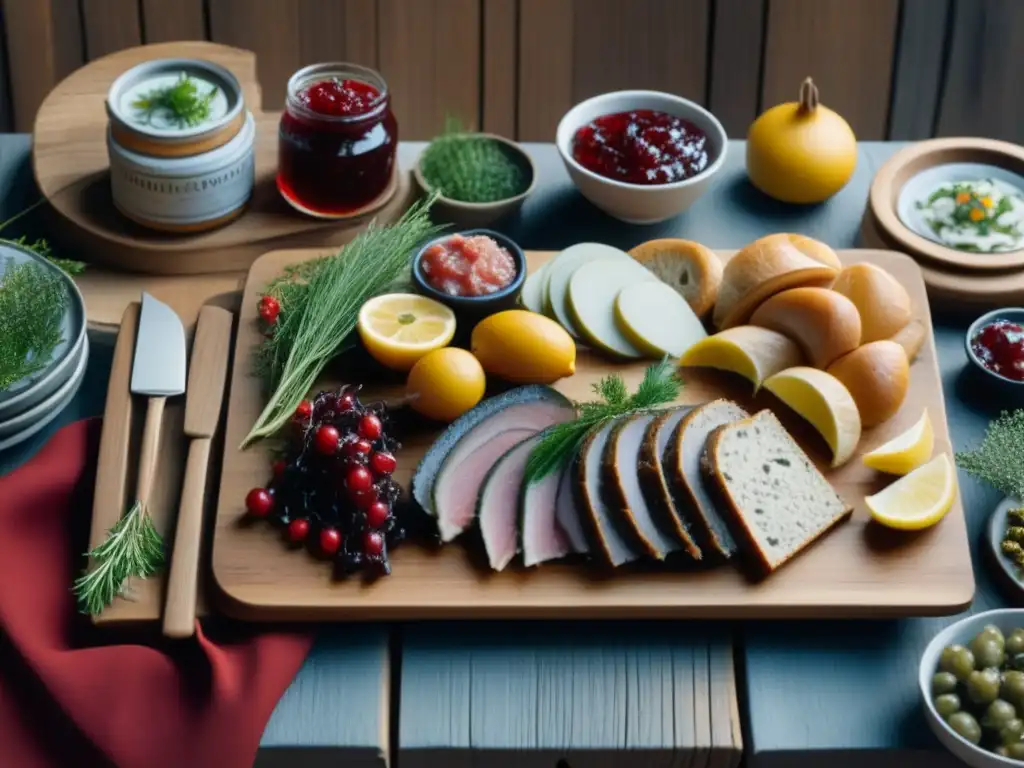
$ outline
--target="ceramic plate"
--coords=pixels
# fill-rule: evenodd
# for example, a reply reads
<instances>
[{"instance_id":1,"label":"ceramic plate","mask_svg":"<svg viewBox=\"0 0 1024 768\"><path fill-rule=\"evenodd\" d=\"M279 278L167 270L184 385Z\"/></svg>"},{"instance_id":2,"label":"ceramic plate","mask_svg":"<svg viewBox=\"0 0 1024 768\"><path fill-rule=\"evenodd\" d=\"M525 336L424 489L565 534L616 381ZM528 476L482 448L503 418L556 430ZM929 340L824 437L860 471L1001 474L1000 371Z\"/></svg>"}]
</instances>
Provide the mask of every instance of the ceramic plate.
<instances>
[{"instance_id":1,"label":"ceramic plate","mask_svg":"<svg viewBox=\"0 0 1024 768\"><path fill-rule=\"evenodd\" d=\"M1002 553L1001 545L1007 528L1007 514L1010 509L1024 505L1014 499L1006 498L996 507L990 518L988 529L988 540L992 555L998 565L1009 581L1024 592L1024 574L1015 566L1013 562Z\"/></svg>"},{"instance_id":2,"label":"ceramic plate","mask_svg":"<svg viewBox=\"0 0 1024 768\"><path fill-rule=\"evenodd\" d=\"M896 212L902 224L916 234L941 246L950 253L949 259L965 266L978 265L995 257L1004 262L1010 254L1021 255L1024 259L1024 247L1020 246L1009 250L981 253L974 253L953 248L946 244L930 227L923 211L917 208L917 203L926 199L942 185L958 182L989 179L1001 187L1004 193L1019 192L1024 196L1024 177L1011 171L995 165L979 163L948 163L931 167L910 178L901 188L897 199Z\"/></svg>"},{"instance_id":3,"label":"ceramic plate","mask_svg":"<svg viewBox=\"0 0 1024 768\"><path fill-rule=\"evenodd\" d=\"M0 273L10 264L34 262L61 275L69 291L69 299L62 326L63 340L54 351L53 358L47 367L33 375L14 383L10 388L0 394L0 421L10 418L25 410L29 409L50 396L69 380L75 368L74 364L85 342L86 330L86 317L84 301L73 280L57 267L28 250L5 243L0 243Z\"/></svg>"},{"instance_id":4,"label":"ceramic plate","mask_svg":"<svg viewBox=\"0 0 1024 768\"><path fill-rule=\"evenodd\" d=\"M77 393L85 377L89 353L89 345L87 339L83 346L80 358L71 376L58 392L46 401L32 410L38 414L26 424L22 424L20 430L8 432L7 425L0 425L0 451L10 448L32 437L56 419L70 403Z\"/></svg>"}]
</instances>

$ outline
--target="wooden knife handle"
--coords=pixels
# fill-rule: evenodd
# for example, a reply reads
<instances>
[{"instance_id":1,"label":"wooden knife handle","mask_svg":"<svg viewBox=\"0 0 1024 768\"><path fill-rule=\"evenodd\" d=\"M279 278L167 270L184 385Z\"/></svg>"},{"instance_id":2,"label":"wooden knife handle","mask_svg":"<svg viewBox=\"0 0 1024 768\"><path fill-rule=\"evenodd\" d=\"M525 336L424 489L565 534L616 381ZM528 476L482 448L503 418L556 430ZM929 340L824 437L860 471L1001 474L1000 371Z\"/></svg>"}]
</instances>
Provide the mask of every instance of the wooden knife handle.
<instances>
[{"instance_id":1,"label":"wooden knife handle","mask_svg":"<svg viewBox=\"0 0 1024 768\"><path fill-rule=\"evenodd\" d=\"M155 477L158 458L160 437L166 397L149 397L146 415L140 454L136 499L144 508L148 503Z\"/></svg>"},{"instance_id":2,"label":"wooden knife handle","mask_svg":"<svg viewBox=\"0 0 1024 768\"><path fill-rule=\"evenodd\" d=\"M190 442L178 515L167 588L167 593L163 624L163 635L174 638L184 638L192 636L195 626L199 556L205 492L211 445L210 438L196 438Z\"/></svg>"}]
</instances>

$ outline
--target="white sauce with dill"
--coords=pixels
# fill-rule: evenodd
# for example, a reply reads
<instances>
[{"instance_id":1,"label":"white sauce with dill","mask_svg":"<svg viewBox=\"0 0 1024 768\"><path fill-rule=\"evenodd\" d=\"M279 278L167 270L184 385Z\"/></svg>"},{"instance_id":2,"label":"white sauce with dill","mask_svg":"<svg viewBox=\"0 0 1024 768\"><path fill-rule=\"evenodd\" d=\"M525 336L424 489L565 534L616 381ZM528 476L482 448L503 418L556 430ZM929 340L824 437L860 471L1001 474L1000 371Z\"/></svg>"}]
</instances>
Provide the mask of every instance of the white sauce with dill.
<instances>
[{"instance_id":1,"label":"white sauce with dill","mask_svg":"<svg viewBox=\"0 0 1024 768\"><path fill-rule=\"evenodd\" d=\"M149 114L144 109L134 106L136 102L147 97L152 92L172 88L179 82L182 72L169 72L144 79L134 84L122 93L117 106L121 116L135 124L142 125L159 130L186 130L196 126L185 126L169 109L158 109ZM216 122L225 116L231 107L223 88L215 82L192 73L186 73L196 86L196 93L199 98L205 97L212 89L217 89L209 104L209 113L199 124Z\"/></svg>"}]
</instances>

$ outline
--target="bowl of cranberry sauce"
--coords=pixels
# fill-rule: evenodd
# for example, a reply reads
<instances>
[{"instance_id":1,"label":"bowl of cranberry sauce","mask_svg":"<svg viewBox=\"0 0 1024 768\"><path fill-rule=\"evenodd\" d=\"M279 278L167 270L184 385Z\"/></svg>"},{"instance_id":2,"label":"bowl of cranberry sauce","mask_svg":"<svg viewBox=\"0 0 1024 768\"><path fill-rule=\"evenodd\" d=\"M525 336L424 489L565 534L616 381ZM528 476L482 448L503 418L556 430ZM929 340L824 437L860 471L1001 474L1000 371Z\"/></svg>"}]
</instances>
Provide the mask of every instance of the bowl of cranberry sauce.
<instances>
[{"instance_id":1,"label":"bowl of cranberry sauce","mask_svg":"<svg viewBox=\"0 0 1024 768\"><path fill-rule=\"evenodd\" d=\"M966 335L965 344L970 364L981 373L983 381L995 385L1000 391L1020 398L1024 397L1024 308L1003 308L984 314L972 323Z\"/></svg>"},{"instance_id":2,"label":"bowl of cranberry sauce","mask_svg":"<svg viewBox=\"0 0 1024 768\"><path fill-rule=\"evenodd\" d=\"M277 185L282 196L297 210L322 218L342 218L356 214L378 200L392 185L398 141L398 126L390 107L390 98L386 83L380 74L368 68L346 63L329 63L309 66L296 72L289 81L285 109L280 122Z\"/></svg>"},{"instance_id":3,"label":"bowl of cranberry sauce","mask_svg":"<svg viewBox=\"0 0 1024 768\"><path fill-rule=\"evenodd\" d=\"M457 314L467 318L478 319L516 306L525 280L527 269L525 253L515 242L500 233L485 229L474 229L440 237L427 243L414 257L412 272L413 281L418 291L451 307Z\"/></svg>"},{"instance_id":4,"label":"bowl of cranberry sauce","mask_svg":"<svg viewBox=\"0 0 1024 768\"><path fill-rule=\"evenodd\" d=\"M704 192L715 173L722 167L726 156L727 138L721 123L708 111L694 102L667 93L637 90L612 92L595 96L575 106L562 119L556 132L556 144L568 172L582 195L611 216L630 223L651 224L673 218L684 211Z\"/></svg>"}]
</instances>

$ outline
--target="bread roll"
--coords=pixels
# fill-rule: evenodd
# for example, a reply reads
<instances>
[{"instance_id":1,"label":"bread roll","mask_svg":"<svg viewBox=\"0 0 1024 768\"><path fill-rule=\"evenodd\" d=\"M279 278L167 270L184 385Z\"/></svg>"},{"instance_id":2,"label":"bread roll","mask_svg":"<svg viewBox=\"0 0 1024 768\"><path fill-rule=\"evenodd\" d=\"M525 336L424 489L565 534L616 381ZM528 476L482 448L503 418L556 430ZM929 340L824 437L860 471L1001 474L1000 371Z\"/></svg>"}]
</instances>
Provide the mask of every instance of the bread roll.
<instances>
[{"instance_id":1,"label":"bread roll","mask_svg":"<svg viewBox=\"0 0 1024 768\"><path fill-rule=\"evenodd\" d=\"M713 317L715 326L722 329L747 323L754 309L767 298L783 290L799 286L830 286L841 268L839 259L833 250L823 243L801 235L787 234L776 234L759 239L742 249L726 264Z\"/></svg>"},{"instance_id":2,"label":"bread roll","mask_svg":"<svg viewBox=\"0 0 1024 768\"><path fill-rule=\"evenodd\" d=\"M683 239L666 238L646 242L630 250L629 255L678 292L686 301L697 316L702 317L710 311L717 299L723 273L723 265L718 255L708 248L696 242Z\"/></svg>"},{"instance_id":3,"label":"bread roll","mask_svg":"<svg viewBox=\"0 0 1024 768\"><path fill-rule=\"evenodd\" d=\"M926 330L923 322L918 319L914 319L892 336L891 340L897 343L903 348L907 355L908 361L912 362L919 353L924 343L926 335Z\"/></svg>"},{"instance_id":4,"label":"bread roll","mask_svg":"<svg viewBox=\"0 0 1024 768\"><path fill-rule=\"evenodd\" d=\"M857 348L861 337L861 321L858 311L851 301L839 293L821 287L802 287L789 289L773 296L758 307L751 317L750 324L776 331L790 338L797 344L812 367L823 369L835 360Z\"/></svg>"},{"instance_id":5,"label":"bread roll","mask_svg":"<svg viewBox=\"0 0 1024 768\"><path fill-rule=\"evenodd\" d=\"M844 268L831 288L852 300L860 313L862 324L862 344L891 338L911 321L911 301L905 289L890 273L873 264L861 263Z\"/></svg>"},{"instance_id":6,"label":"bread roll","mask_svg":"<svg viewBox=\"0 0 1024 768\"><path fill-rule=\"evenodd\" d=\"M866 427L878 424L892 417L899 409L907 394L909 383L909 365L905 351L898 343L888 340L880 340L863 345L834 362L827 371L845 385L853 397L861 417L862 425Z\"/></svg>"}]
</instances>

